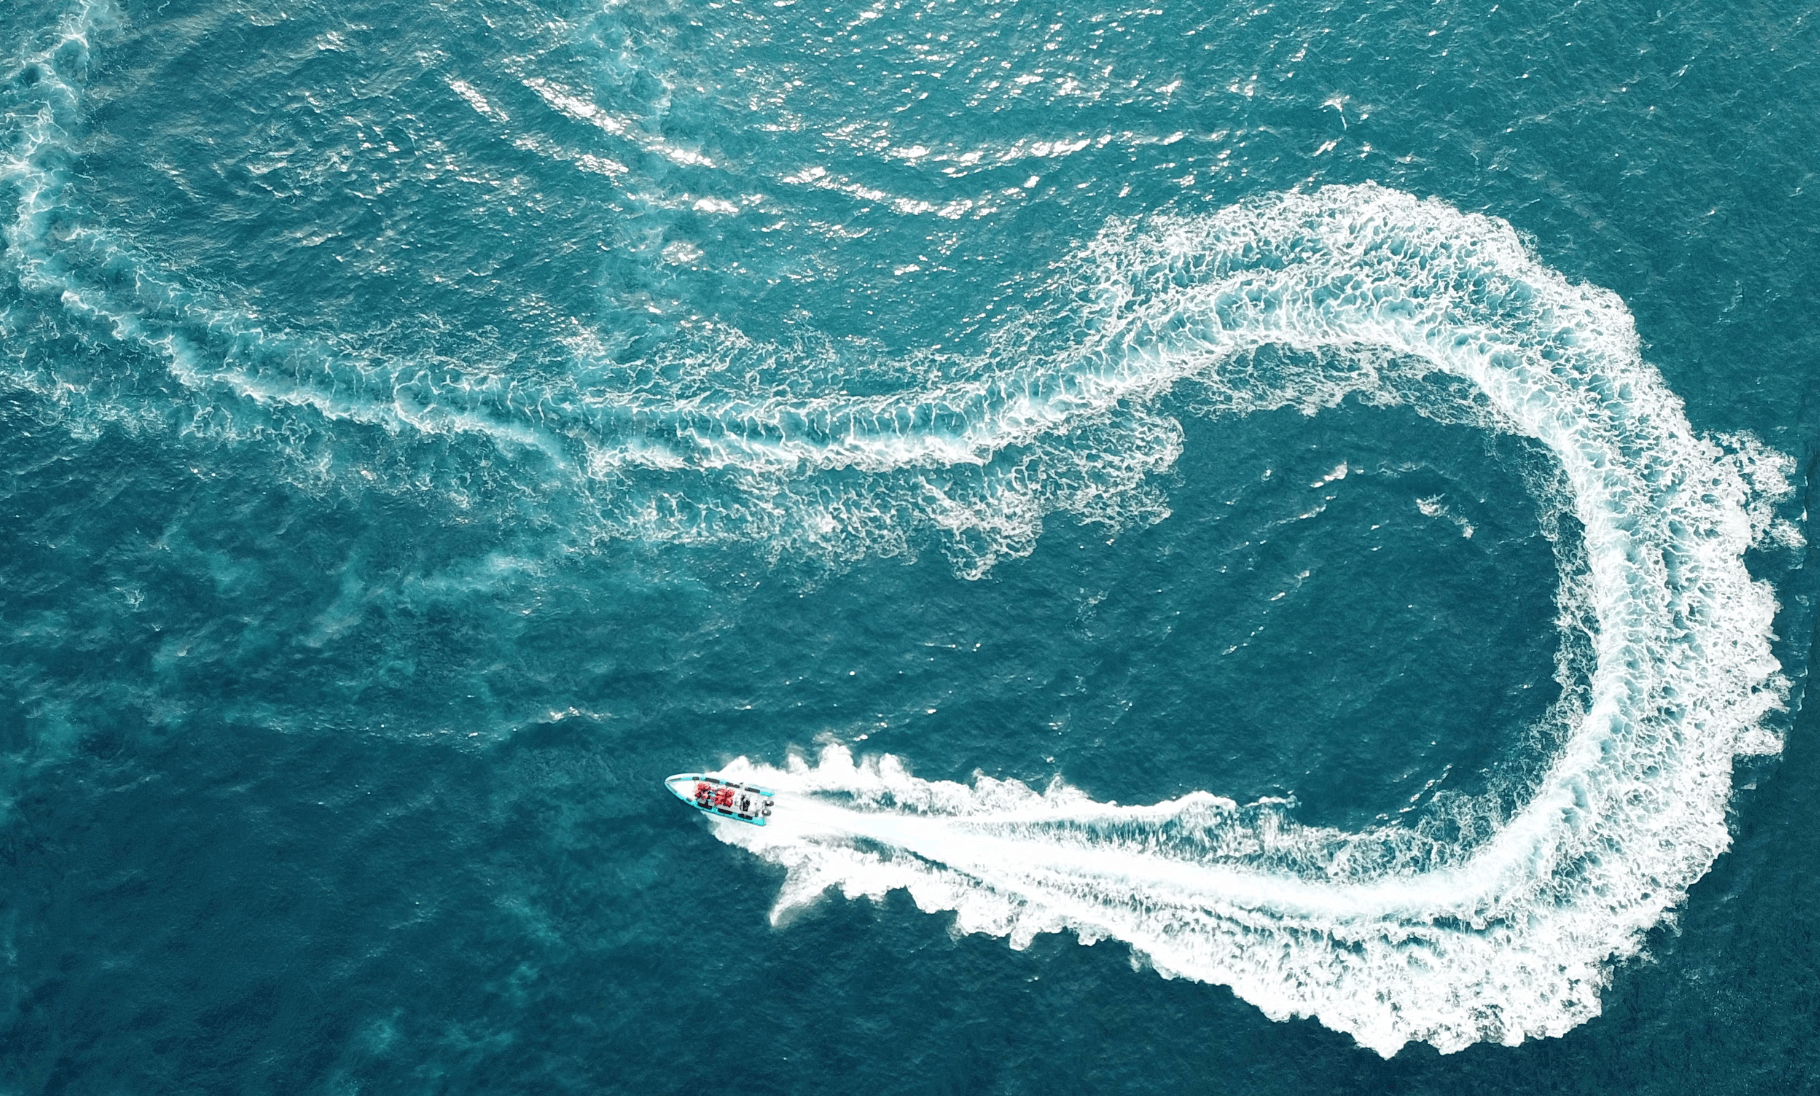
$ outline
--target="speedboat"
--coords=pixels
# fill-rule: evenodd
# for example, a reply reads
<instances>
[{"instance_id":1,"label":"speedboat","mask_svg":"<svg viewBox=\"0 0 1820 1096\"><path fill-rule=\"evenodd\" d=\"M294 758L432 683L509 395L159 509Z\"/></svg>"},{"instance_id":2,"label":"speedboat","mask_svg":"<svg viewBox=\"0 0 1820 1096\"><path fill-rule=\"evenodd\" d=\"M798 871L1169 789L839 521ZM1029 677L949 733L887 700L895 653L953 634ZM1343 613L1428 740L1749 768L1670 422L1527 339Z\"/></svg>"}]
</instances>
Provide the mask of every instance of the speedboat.
<instances>
[{"instance_id":1,"label":"speedboat","mask_svg":"<svg viewBox=\"0 0 1820 1096\"><path fill-rule=\"evenodd\" d=\"M773 792L753 785L741 784L702 774L678 774L665 779L665 786L678 798L706 814L725 817L760 826L766 825L774 804Z\"/></svg>"}]
</instances>

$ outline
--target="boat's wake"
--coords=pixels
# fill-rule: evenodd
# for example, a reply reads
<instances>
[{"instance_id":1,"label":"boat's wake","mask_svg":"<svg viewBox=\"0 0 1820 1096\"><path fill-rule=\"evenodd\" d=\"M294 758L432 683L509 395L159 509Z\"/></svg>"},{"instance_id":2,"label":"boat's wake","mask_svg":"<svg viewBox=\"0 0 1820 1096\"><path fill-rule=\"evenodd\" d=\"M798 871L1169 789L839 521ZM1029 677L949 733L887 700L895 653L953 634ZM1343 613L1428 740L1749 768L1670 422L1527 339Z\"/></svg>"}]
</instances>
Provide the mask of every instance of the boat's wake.
<instances>
[{"instance_id":1,"label":"boat's wake","mask_svg":"<svg viewBox=\"0 0 1820 1096\"><path fill-rule=\"evenodd\" d=\"M791 790L858 796L851 806L811 812L802 830L722 835L790 868L780 911L834 886L852 895L905 886L923 908L957 910L959 927L1022 938L1058 929L1127 941L1162 972L1228 985L1272 1016L1311 1015L1387 1055L1414 1038L1446 1049L1562 1032L1596 1014L1611 959L1633 954L1730 842L1725 823L1734 756L1779 748L1760 722L1784 697L1769 644L1774 598L1745 571L1742 554L1775 526L1765 502L1783 492L1784 461L1745 440L1699 438L1639 351L1629 313L1612 293L1576 285L1538 263L1506 223L1370 186L1282 196L1202 218L1107 231L1088 257L1090 337L1070 366L1033 397L991 407L968 427L983 447L1029 436L1196 376L1233 412L1300 403L1312 411L1353 392L1441 408L1407 379L1418 372L1468 382L1470 393L1447 398L1486 426L1538 439L1559 462L1564 499L1584 528L1585 575L1563 585L1564 615L1591 632L1593 661L1581 708L1527 802L1471 848L1444 849L1398 825L1353 835L1298 827L1278 811L1196 796L1145 809L1094 804L1060 787L1040 797L1003 784L923 785L894 765L855 767L841 754L756 777ZM1299 372L1255 373L1248 351L1262 343L1286 345L1318 364Z\"/></svg>"},{"instance_id":2,"label":"boat's wake","mask_svg":"<svg viewBox=\"0 0 1820 1096\"><path fill-rule=\"evenodd\" d=\"M1507 223L1371 185L1271 196L1209 216L1109 225L1056 282L1054 303L982 356L883 363L867 396L847 392L851 362L700 339L653 363L542 362L518 372L324 347L191 291L76 205L86 36L107 8L87 3L16 63L0 94L9 145L0 174L16 200L0 259L18 284L18 314L154 362L144 376L69 376L55 353L9 358L7 384L70 419L116 416L139 400L151 429L228 445L326 439L317 474L404 491L495 491L503 513L541 507L539 524L594 522L575 538L741 539L824 556L894 550L916 536L940 538L964 575L1033 548L1047 514L1153 519L1166 512L1146 479L1180 453L1181 432L1159 398L1186 380L1212 415L1394 401L1535 439L1558 461L1560 499L1584 527L1584 571L1563 585L1563 619L1591 635L1592 664L1568 728L1528 802L1467 848L1391 826L1355 835L1300 827L1268 804L1241 807L1204 793L1141 809L1093 803L1059 785L1040 796L1014 784L924 784L891 764L856 766L841 753L756 776L799 801L769 826L718 825L719 834L789 868L780 912L834 886L851 895L908 887L923 908L957 911L959 928L1026 938L1051 929L1126 940L1163 972L1228 985L1273 1016L1311 1015L1386 1054L1415 1038L1446 1049L1562 1032L1595 1014L1609 961L1633 953L1726 847L1733 757L1780 748L1763 721L1786 692L1770 650L1773 592L1746 572L1743 553L1766 535L1797 536L1771 519L1787 462L1745 438L1701 438L1640 351L1623 302L1541 265ZM0 334L27 322L4 312Z\"/></svg>"}]
</instances>

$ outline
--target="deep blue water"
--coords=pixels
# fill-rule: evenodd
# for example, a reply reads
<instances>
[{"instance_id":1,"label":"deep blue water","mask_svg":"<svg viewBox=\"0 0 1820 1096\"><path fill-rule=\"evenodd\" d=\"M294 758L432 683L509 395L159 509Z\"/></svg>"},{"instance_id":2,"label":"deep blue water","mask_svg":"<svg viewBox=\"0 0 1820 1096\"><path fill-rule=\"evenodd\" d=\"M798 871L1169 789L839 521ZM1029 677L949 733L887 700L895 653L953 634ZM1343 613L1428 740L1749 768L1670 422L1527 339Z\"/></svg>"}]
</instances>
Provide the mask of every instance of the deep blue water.
<instances>
[{"instance_id":1,"label":"deep blue water","mask_svg":"<svg viewBox=\"0 0 1820 1096\"><path fill-rule=\"evenodd\" d=\"M1817 11L1797 4L930 4L12 3L0 11L0 470L0 1083L7 1092L678 1092L737 1081L750 1092L1755 1093L1820 1089L1819 723L1801 703L1815 637L1811 482L1820 445ZM665 775L727 766L779 785L772 827L711 823L668 797Z\"/></svg>"}]
</instances>

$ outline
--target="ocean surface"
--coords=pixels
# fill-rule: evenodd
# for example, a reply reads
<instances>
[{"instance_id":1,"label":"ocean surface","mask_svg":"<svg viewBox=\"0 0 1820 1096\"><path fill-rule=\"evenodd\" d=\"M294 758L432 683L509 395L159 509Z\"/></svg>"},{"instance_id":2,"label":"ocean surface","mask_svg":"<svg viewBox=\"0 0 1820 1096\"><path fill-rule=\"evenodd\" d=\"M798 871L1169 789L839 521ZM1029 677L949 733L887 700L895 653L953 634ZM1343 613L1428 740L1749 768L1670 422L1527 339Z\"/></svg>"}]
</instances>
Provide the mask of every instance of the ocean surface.
<instances>
[{"instance_id":1,"label":"ocean surface","mask_svg":"<svg viewBox=\"0 0 1820 1096\"><path fill-rule=\"evenodd\" d=\"M425 0L6 0L0 30L0 1093L1783 1093L1820 1091L1820 721L1803 703L1815 641L1812 488L1820 444L1820 9L1804 3L1157 3ZM699 770L776 789L765 828L704 818L667 794L662 778Z\"/></svg>"}]
</instances>

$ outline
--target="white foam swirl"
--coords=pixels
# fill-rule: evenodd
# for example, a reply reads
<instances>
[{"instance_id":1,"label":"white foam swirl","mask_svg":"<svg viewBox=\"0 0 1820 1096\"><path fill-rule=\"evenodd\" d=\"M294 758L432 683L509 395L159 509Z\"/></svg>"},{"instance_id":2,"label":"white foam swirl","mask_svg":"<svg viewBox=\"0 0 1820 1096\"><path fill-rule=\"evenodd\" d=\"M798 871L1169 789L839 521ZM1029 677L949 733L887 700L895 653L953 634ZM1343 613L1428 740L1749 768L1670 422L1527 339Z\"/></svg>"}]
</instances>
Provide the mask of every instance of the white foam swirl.
<instances>
[{"instance_id":1,"label":"white foam swirl","mask_svg":"<svg viewBox=\"0 0 1820 1096\"><path fill-rule=\"evenodd\" d=\"M1127 941L1163 973L1225 984L1272 1016L1311 1015L1387 1055L1414 1039L1451 1051L1477 1041L1559 1034L1596 1014L1611 959L1633 954L1730 842L1724 819L1735 755L1776 749L1759 721L1782 700L1768 635L1776 602L1741 559L1767 522L1756 498L1781 492L1781 462L1746 442L1729 450L1691 432L1678 400L1640 358L1630 314L1612 293L1568 281L1536 261L1506 223L1368 185L1255 201L1208 218L1109 231L1092 250L1093 335L1074 365L1032 398L999 402L939 443L980 455L1194 374L1208 379L1235 410L1306 400L1318 405L1384 383L1373 356L1387 354L1472 383L1490 424L1540 440L1559 461L1584 537L1595 659L1587 704L1530 800L1489 838L1458 854L1426 848L1397 826L1355 835L1301 828L1278 812L1198 795L1148 808L1093 803L1060 784L1043 795L982 779L973 788L916 781L891 759L858 768L841 752L783 770L735 765L810 801L793 823L716 832L790 868L778 914L835 885L853 895L907 887L922 908L958 910L960 929L1012 936L1064 929ZM1259 343L1279 343L1349 363L1335 376L1253 377L1234 367Z\"/></svg>"},{"instance_id":2,"label":"white foam swirl","mask_svg":"<svg viewBox=\"0 0 1820 1096\"><path fill-rule=\"evenodd\" d=\"M188 293L68 209L69 164L93 7L83 7L41 51L18 60L6 117L14 140L0 171L17 195L6 255L22 290L164 360L170 377L203 408L381 433L380 445L456 435L485 438L529 464L536 498L550 476L591 500L611 536L777 540L811 552L891 551L909 526L942 530L961 572L976 575L1006 554L1031 551L1045 514L1160 517L1145 478L1180 452L1180 428L1154 404L1183 379L1201 382L1214 413L1331 406L1349 394L1459 411L1453 383L1478 422L1536 439L1556 457L1584 534L1585 579L1568 585L1593 627L1595 664L1575 723L1526 804L1471 847L1450 847L1396 826L1354 834L1300 827L1268 803L1245 808L1204 793L1148 808L1095 804L1060 783L1045 793L980 779L972 787L917 781L889 758L858 766L840 752L778 770L741 763L795 798L770 828L718 826L717 833L789 868L778 915L834 885L855 896L906 886L924 909L958 911L960 929L1028 938L1055 929L1127 941L1161 972L1228 985L1272 1016L1311 1015L1387 1055L1414 1038L1444 1049L1563 1032L1595 1014L1612 959L1632 954L1725 848L1733 757L1779 747L1761 721L1783 698L1768 635L1776 603L1741 560L1769 523L1764 501L1784 493L1783 460L1747 439L1702 439L1639 350L1630 314L1612 293L1572 283L1536 260L1506 223L1370 185L1268 197L1206 217L1111 225L1081 256L1046 329L1064 333L1023 347L1008 337L982 359L904 368L898 390L864 397L806 381L820 365L777 352L782 381L744 391L725 380L741 346L689 351L690 385L636 386L355 355L275 334ZM62 400L81 386L46 372L38 390ZM1267 368L1253 352L1271 344L1297 353Z\"/></svg>"}]
</instances>

